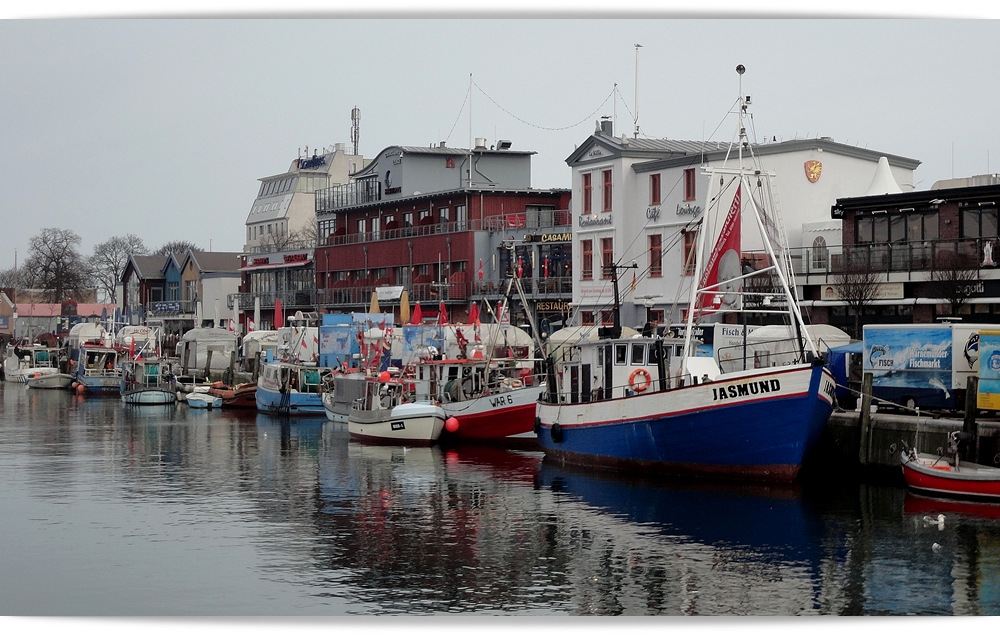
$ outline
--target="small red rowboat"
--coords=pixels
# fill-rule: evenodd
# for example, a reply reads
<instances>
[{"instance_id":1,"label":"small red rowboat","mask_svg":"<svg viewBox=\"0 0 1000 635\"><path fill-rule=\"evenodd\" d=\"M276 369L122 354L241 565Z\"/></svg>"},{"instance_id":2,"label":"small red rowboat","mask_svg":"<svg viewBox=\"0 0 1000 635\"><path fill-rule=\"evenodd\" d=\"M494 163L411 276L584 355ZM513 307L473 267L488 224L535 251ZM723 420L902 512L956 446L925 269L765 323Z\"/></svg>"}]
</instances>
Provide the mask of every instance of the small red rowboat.
<instances>
[{"instance_id":1,"label":"small red rowboat","mask_svg":"<svg viewBox=\"0 0 1000 635\"><path fill-rule=\"evenodd\" d=\"M949 445L949 456L918 453L913 449L904 450L901 454L901 466L904 478L908 486L915 490L936 495L1000 500L1000 468L991 467L967 462L960 463L957 451L958 433L952 433Z\"/></svg>"}]
</instances>

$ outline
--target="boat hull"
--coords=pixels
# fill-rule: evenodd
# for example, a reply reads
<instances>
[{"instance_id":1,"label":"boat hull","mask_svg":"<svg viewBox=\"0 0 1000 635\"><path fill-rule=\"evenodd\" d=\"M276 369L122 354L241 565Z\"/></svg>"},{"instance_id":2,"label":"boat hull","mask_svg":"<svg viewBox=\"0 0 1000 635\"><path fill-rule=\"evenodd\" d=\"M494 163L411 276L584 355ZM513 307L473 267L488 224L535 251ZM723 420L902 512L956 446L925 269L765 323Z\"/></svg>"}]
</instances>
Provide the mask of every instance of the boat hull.
<instances>
[{"instance_id":1,"label":"boat hull","mask_svg":"<svg viewBox=\"0 0 1000 635\"><path fill-rule=\"evenodd\" d=\"M161 388L143 388L124 392L121 396L123 403L131 405L161 405L174 404L177 398L175 392L168 387Z\"/></svg>"},{"instance_id":2,"label":"boat hull","mask_svg":"<svg viewBox=\"0 0 1000 635\"><path fill-rule=\"evenodd\" d=\"M255 400L258 411L270 414L289 415L315 415L324 416L325 410L319 393L300 393L294 390L283 392L259 384L255 393Z\"/></svg>"},{"instance_id":3,"label":"boat hull","mask_svg":"<svg viewBox=\"0 0 1000 635\"><path fill-rule=\"evenodd\" d=\"M5 380L18 383L27 384L30 379L37 377L46 377L60 374L58 368L52 367L35 367L31 368L21 368L14 370L9 370L5 371Z\"/></svg>"},{"instance_id":4,"label":"boat hull","mask_svg":"<svg viewBox=\"0 0 1000 635\"><path fill-rule=\"evenodd\" d=\"M456 443L467 442L478 443L501 442L535 442L534 423L537 402L542 389L536 386L523 388L462 401L443 403L446 419L453 417L458 420L458 428L453 432L446 430L442 433L441 439L442 443Z\"/></svg>"},{"instance_id":5,"label":"boat hull","mask_svg":"<svg viewBox=\"0 0 1000 635\"><path fill-rule=\"evenodd\" d=\"M93 394L112 395L121 395L121 374L117 375L104 375L96 376L86 375L77 377L76 382L84 387L85 392Z\"/></svg>"},{"instance_id":6,"label":"boat hull","mask_svg":"<svg viewBox=\"0 0 1000 635\"><path fill-rule=\"evenodd\" d=\"M256 391L257 387L256 383L251 383L227 389L225 388L213 388L208 391L208 394L217 396L221 398L223 407L236 408L250 408L254 409L257 407L256 398Z\"/></svg>"},{"instance_id":7,"label":"boat hull","mask_svg":"<svg viewBox=\"0 0 1000 635\"><path fill-rule=\"evenodd\" d=\"M221 408L223 405L223 398L219 396L208 393L192 393L188 395L186 402L190 408L205 409Z\"/></svg>"},{"instance_id":8,"label":"boat hull","mask_svg":"<svg viewBox=\"0 0 1000 635\"><path fill-rule=\"evenodd\" d=\"M820 365L802 365L779 370L769 369L736 373L714 382L615 399L576 404L538 404L538 441L548 456L560 461L582 465L710 477L776 481L794 481L807 452L814 446L833 409L836 384L830 372Z\"/></svg>"},{"instance_id":9,"label":"boat hull","mask_svg":"<svg viewBox=\"0 0 1000 635\"><path fill-rule=\"evenodd\" d=\"M61 373L49 373L27 377L25 382L28 388L37 389L66 389L70 387L75 379L72 375Z\"/></svg>"},{"instance_id":10,"label":"boat hull","mask_svg":"<svg viewBox=\"0 0 1000 635\"><path fill-rule=\"evenodd\" d=\"M971 463L961 464L958 470L936 455L918 454L915 458L901 455L901 466L905 482L912 489L929 494L963 498L973 498L1000 501L1000 469Z\"/></svg>"},{"instance_id":11,"label":"boat hull","mask_svg":"<svg viewBox=\"0 0 1000 635\"><path fill-rule=\"evenodd\" d=\"M432 445L438 440L444 427L445 413L441 407L433 404L420 402L404 404L388 410L367 411L363 410L353 410L348 418L348 432L352 438L367 443L424 446Z\"/></svg>"}]
</instances>

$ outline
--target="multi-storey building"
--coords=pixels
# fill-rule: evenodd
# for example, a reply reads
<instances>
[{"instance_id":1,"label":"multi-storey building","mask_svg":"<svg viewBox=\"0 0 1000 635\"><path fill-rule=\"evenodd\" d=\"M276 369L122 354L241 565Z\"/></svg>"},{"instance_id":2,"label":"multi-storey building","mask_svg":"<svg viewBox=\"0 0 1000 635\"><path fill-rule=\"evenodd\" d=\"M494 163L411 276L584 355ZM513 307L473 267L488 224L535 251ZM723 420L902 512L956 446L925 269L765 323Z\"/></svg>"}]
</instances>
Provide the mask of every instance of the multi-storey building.
<instances>
[{"instance_id":1,"label":"multi-storey building","mask_svg":"<svg viewBox=\"0 0 1000 635\"><path fill-rule=\"evenodd\" d=\"M383 150L366 168L354 174L351 183L316 192L316 208L320 245L316 248L317 306L324 312L360 311L369 306L374 291L383 310L399 311L401 292L406 289L411 306L420 303L424 317L435 317L442 301L452 321L466 320L471 300L496 300L508 275L521 275L530 307L514 306L550 324L564 319L570 294L569 190L530 188L530 159L533 152L512 150L510 142L502 141L489 149L480 137L473 148L391 146ZM517 324L528 314L513 314Z\"/></svg>"},{"instance_id":2,"label":"multi-storey building","mask_svg":"<svg viewBox=\"0 0 1000 635\"><path fill-rule=\"evenodd\" d=\"M859 323L927 323L943 317L990 323L1000 323L1000 280L998 238L1000 223L1000 178L994 175L937 182L928 190L839 198L832 207L832 217L842 223L842 248L832 255L807 248L799 260L807 265L799 279L805 286L805 302L815 321L827 322L853 332L855 320L848 303L856 295L855 303L864 304ZM859 282L873 287L863 302Z\"/></svg>"},{"instance_id":3,"label":"multi-storey building","mask_svg":"<svg viewBox=\"0 0 1000 635\"><path fill-rule=\"evenodd\" d=\"M579 312L575 320L582 324L611 324L613 303L611 276L604 264L636 265L636 269L624 272L620 282L623 325L641 325L649 321L668 324L684 319L693 268L693 250L709 184L702 168L709 165L735 165L739 149L713 142L614 137L611 121L602 121L595 132L566 159L572 170L573 220L573 303ZM789 247L840 245L840 222L830 219L829 208L838 197L864 193L873 180L880 157L887 157L890 171L903 189L912 189L912 175L919 161L834 142L825 138L755 144L742 150L745 155L751 151L759 158L762 168L776 175L779 210ZM743 215L743 253L763 248L749 215Z\"/></svg>"},{"instance_id":4,"label":"multi-storey building","mask_svg":"<svg viewBox=\"0 0 1000 635\"><path fill-rule=\"evenodd\" d=\"M238 301L241 314L253 309L256 303L270 311L262 314L263 328L270 327L275 301L280 297L284 310L314 311L316 274L314 260L316 238L315 192L340 184L348 183L350 174L364 168L367 162L361 155L348 154L343 142L331 147L309 153L294 159L286 172L259 179L261 184L246 221L246 240L241 268L242 278L238 297L234 294L227 302L229 309Z\"/></svg>"}]
</instances>

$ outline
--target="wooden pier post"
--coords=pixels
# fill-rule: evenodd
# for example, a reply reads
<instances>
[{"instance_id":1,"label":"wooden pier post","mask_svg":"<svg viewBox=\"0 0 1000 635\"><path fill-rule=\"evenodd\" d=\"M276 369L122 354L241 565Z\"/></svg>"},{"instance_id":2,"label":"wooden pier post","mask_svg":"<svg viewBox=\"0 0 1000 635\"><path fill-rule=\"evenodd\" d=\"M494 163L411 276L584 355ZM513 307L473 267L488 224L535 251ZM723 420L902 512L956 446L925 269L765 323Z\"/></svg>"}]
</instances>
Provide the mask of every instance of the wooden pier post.
<instances>
[{"instance_id":1,"label":"wooden pier post","mask_svg":"<svg viewBox=\"0 0 1000 635\"><path fill-rule=\"evenodd\" d=\"M978 456L979 434L977 418L978 410L978 377L970 376L967 380L967 385L965 403L965 412L963 430L969 437L961 452L962 460L976 462L978 462Z\"/></svg>"},{"instance_id":2,"label":"wooden pier post","mask_svg":"<svg viewBox=\"0 0 1000 635\"><path fill-rule=\"evenodd\" d=\"M213 350L208 348L207 353L207 358L205 370L205 379L207 382L210 378L211 360L212 362Z\"/></svg>"},{"instance_id":3,"label":"wooden pier post","mask_svg":"<svg viewBox=\"0 0 1000 635\"><path fill-rule=\"evenodd\" d=\"M873 378L873 374L867 371L863 376L861 401L860 424L860 437L858 457L860 465L868 465L870 456L871 434L871 421L872 385Z\"/></svg>"},{"instance_id":4,"label":"wooden pier post","mask_svg":"<svg viewBox=\"0 0 1000 635\"><path fill-rule=\"evenodd\" d=\"M231 386L235 384L235 374L236 352L237 351L233 350L230 356L230 360L228 368L228 377L225 383Z\"/></svg>"},{"instance_id":5,"label":"wooden pier post","mask_svg":"<svg viewBox=\"0 0 1000 635\"><path fill-rule=\"evenodd\" d=\"M189 370L190 350L190 346L185 346L185 350L182 371L182 375L187 375Z\"/></svg>"},{"instance_id":6,"label":"wooden pier post","mask_svg":"<svg viewBox=\"0 0 1000 635\"><path fill-rule=\"evenodd\" d=\"M259 374L259 368L260 364L261 352L259 351L255 353L252 372L252 381L255 382L258 380Z\"/></svg>"}]
</instances>

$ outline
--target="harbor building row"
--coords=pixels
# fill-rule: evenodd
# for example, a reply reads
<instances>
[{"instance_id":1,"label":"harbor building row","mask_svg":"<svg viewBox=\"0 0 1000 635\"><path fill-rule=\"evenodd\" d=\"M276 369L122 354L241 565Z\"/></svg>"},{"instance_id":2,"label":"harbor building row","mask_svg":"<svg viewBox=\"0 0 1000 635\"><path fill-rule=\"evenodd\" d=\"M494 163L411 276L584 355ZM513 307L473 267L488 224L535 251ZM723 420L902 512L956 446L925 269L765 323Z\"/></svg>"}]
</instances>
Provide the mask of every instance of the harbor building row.
<instances>
[{"instance_id":1,"label":"harbor building row","mask_svg":"<svg viewBox=\"0 0 1000 635\"><path fill-rule=\"evenodd\" d=\"M370 159L339 144L295 158L287 171L261 178L244 227L246 239L241 254L229 254L223 291L209 293L189 281L168 287L166 270L179 269L182 263L135 261L123 276L124 308L177 328L213 317L213 300L221 293L223 319L237 313L242 332L255 312L260 316L257 328L269 328L277 299L286 313L366 312L374 293L382 309L399 315L403 292L431 320L443 305L451 321L467 320L471 301L497 301L511 275L520 277L529 303L512 302L515 322L522 325L530 314L545 334L567 325L610 325L614 298L607 264L636 265L621 272L622 324L669 324L684 320L691 277L691 257L709 184L702 168L738 160L726 143L616 136L612 122L605 119L565 160L571 172L570 189L531 187L531 150L515 148L512 141L477 139L470 149L438 143L425 146L389 146ZM912 189L916 159L819 138L756 143L741 149L756 156L764 170L777 174L781 230L791 251L799 293L812 320L844 326L853 323L835 280L864 244L872 263L884 264L882 294L865 320L929 321L949 312L942 301L930 302L931 270L919 271L920 256L901 257L901 245L918 255L917 242L975 240L963 249L981 254L996 231L988 212L976 227L956 197L931 194L986 187L944 182L923 193ZM992 312L991 268L977 287L985 293L962 311ZM762 246L748 241L742 247L745 265L753 266ZM937 217L922 216L918 236L914 219L895 218L900 214L929 213L934 207ZM128 276L153 271L144 286ZM969 204L989 207L976 191ZM895 270L905 260L907 272Z\"/></svg>"}]
</instances>

